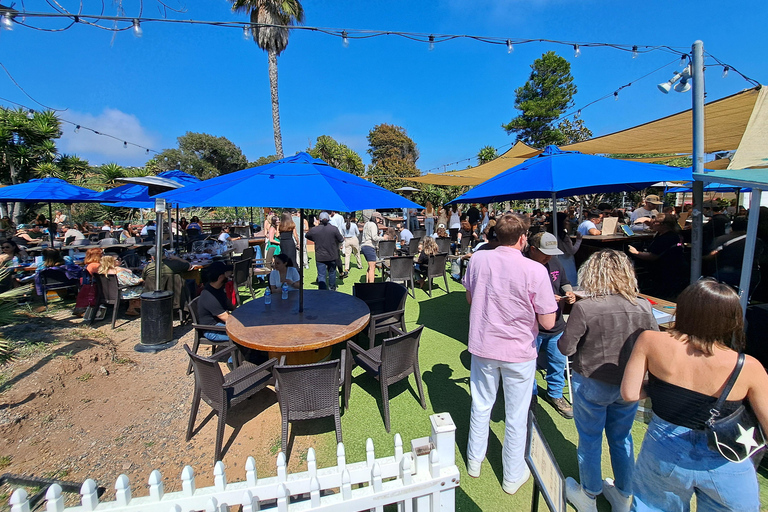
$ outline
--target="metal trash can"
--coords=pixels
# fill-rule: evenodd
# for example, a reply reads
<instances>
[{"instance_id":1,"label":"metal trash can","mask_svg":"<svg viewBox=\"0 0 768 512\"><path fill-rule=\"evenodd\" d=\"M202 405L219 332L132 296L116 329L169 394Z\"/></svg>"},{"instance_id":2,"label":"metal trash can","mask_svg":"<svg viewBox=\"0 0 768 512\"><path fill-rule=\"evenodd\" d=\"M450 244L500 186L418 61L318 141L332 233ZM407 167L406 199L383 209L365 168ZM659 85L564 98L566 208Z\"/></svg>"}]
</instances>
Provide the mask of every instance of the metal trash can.
<instances>
[{"instance_id":1,"label":"metal trash can","mask_svg":"<svg viewBox=\"0 0 768 512\"><path fill-rule=\"evenodd\" d=\"M171 342L173 339L173 291L159 291L148 292L141 295L141 345L148 350L160 350L168 347L162 347L158 346Z\"/></svg>"}]
</instances>

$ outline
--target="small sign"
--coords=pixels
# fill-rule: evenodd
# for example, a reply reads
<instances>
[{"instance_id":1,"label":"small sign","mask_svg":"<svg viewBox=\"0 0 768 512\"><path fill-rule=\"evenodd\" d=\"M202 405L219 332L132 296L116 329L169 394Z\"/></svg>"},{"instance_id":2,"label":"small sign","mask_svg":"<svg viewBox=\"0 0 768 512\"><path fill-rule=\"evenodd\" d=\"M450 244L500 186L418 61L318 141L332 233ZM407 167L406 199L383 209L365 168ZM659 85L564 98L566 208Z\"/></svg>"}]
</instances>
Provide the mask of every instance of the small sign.
<instances>
[{"instance_id":1,"label":"small sign","mask_svg":"<svg viewBox=\"0 0 768 512\"><path fill-rule=\"evenodd\" d=\"M166 200L162 198L155 198L155 209L157 213L165 213L166 211Z\"/></svg>"},{"instance_id":2,"label":"small sign","mask_svg":"<svg viewBox=\"0 0 768 512\"><path fill-rule=\"evenodd\" d=\"M553 455L549 446L541 431L533 412L529 410L528 427L528 436L525 459L534 478L533 510L538 510L538 496L541 492L550 511L557 512L566 512L565 480L557 462Z\"/></svg>"}]
</instances>

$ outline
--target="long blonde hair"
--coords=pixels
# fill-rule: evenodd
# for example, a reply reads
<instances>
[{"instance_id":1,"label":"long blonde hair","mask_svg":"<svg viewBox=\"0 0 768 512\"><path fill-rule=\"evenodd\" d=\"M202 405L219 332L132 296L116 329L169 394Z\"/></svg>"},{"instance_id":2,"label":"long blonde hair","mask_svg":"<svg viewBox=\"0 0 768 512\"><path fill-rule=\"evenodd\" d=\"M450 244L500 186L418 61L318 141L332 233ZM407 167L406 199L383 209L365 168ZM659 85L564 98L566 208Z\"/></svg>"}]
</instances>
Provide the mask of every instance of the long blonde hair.
<instances>
[{"instance_id":1,"label":"long blonde hair","mask_svg":"<svg viewBox=\"0 0 768 512\"><path fill-rule=\"evenodd\" d=\"M431 256L439 253L439 249L435 240L433 237L429 236L424 238L422 242L422 251L426 254Z\"/></svg>"},{"instance_id":2,"label":"long blonde hair","mask_svg":"<svg viewBox=\"0 0 768 512\"><path fill-rule=\"evenodd\" d=\"M592 254L580 268L578 272L579 284L589 297L600 297L615 294L619 294L633 304L636 304L638 289L637 281L633 265L631 261L626 254L610 249L605 249Z\"/></svg>"},{"instance_id":3,"label":"long blonde hair","mask_svg":"<svg viewBox=\"0 0 768 512\"><path fill-rule=\"evenodd\" d=\"M115 256L107 255L103 255L101 258L98 273L103 275L107 275L109 271L117 267L117 259Z\"/></svg>"}]
</instances>

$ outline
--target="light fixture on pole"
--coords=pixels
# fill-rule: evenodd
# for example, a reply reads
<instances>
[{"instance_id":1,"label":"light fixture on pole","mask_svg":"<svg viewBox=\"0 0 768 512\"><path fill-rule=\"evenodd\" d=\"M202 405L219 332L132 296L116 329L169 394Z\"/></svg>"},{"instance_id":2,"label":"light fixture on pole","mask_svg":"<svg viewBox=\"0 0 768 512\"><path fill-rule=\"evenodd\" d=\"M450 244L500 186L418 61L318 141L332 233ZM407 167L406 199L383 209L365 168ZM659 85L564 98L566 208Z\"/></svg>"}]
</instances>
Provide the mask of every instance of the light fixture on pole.
<instances>
[{"instance_id":1,"label":"light fixture on pole","mask_svg":"<svg viewBox=\"0 0 768 512\"><path fill-rule=\"evenodd\" d=\"M672 78L666 82L662 83L657 86L660 91L666 94L671 90L674 85L675 92L687 92L691 87L691 74L690 65L681 72L675 72Z\"/></svg>"}]
</instances>

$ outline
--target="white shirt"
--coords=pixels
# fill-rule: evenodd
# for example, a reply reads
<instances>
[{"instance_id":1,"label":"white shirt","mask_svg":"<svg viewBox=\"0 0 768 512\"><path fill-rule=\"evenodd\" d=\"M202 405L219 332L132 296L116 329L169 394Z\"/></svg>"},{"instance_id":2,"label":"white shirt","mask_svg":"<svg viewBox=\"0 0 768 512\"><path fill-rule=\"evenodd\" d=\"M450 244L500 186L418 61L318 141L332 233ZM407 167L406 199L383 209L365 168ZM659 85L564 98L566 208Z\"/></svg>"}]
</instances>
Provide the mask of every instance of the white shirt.
<instances>
[{"instance_id":1,"label":"white shirt","mask_svg":"<svg viewBox=\"0 0 768 512\"><path fill-rule=\"evenodd\" d=\"M591 221L589 220L585 220L579 225L577 230L580 234L585 235L590 235L589 230L592 229L597 229L595 224Z\"/></svg>"},{"instance_id":2,"label":"white shirt","mask_svg":"<svg viewBox=\"0 0 768 512\"><path fill-rule=\"evenodd\" d=\"M72 237L76 240L84 239L85 238L83 233L76 229L70 228L64 234L64 236L65 242L67 238Z\"/></svg>"},{"instance_id":3,"label":"white shirt","mask_svg":"<svg viewBox=\"0 0 768 512\"><path fill-rule=\"evenodd\" d=\"M641 207L634 210L630 215L630 219L631 223L635 223L638 218L645 217L649 217L653 216L658 215L658 210L648 210L644 207Z\"/></svg>"},{"instance_id":4,"label":"white shirt","mask_svg":"<svg viewBox=\"0 0 768 512\"><path fill-rule=\"evenodd\" d=\"M107 231L111 231L112 228L111 227L107 225L103 225L101 229L102 230Z\"/></svg>"},{"instance_id":5,"label":"white shirt","mask_svg":"<svg viewBox=\"0 0 768 512\"><path fill-rule=\"evenodd\" d=\"M230 234L226 233L227 232L223 232L219 235L218 240L221 242L225 242L225 243L231 238Z\"/></svg>"},{"instance_id":6,"label":"white shirt","mask_svg":"<svg viewBox=\"0 0 768 512\"><path fill-rule=\"evenodd\" d=\"M343 236L344 232L345 222L343 217L337 213L333 215L330 219L330 223L336 227Z\"/></svg>"},{"instance_id":7,"label":"white shirt","mask_svg":"<svg viewBox=\"0 0 768 512\"><path fill-rule=\"evenodd\" d=\"M269 284L272 286L281 287L282 283L280 280L280 275L278 270L274 269L270 272L269 279ZM294 267L288 267L286 270L286 280L295 281L300 281L299 271ZM290 289L293 290L292 286Z\"/></svg>"},{"instance_id":8,"label":"white shirt","mask_svg":"<svg viewBox=\"0 0 768 512\"><path fill-rule=\"evenodd\" d=\"M149 230L156 231L156 226L152 225L150 226L144 226L141 231L140 234L141 236L145 236L149 234L148 233Z\"/></svg>"},{"instance_id":9,"label":"white shirt","mask_svg":"<svg viewBox=\"0 0 768 512\"><path fill-rule=\"evenodd\" d=\"M356 223L350 222L350 227L347 231L346 227L346 223L343 224L342 229L342 235L346 238L350 238L357 237L359 233L359 229Z\"/></svg>"}]
</instances>

